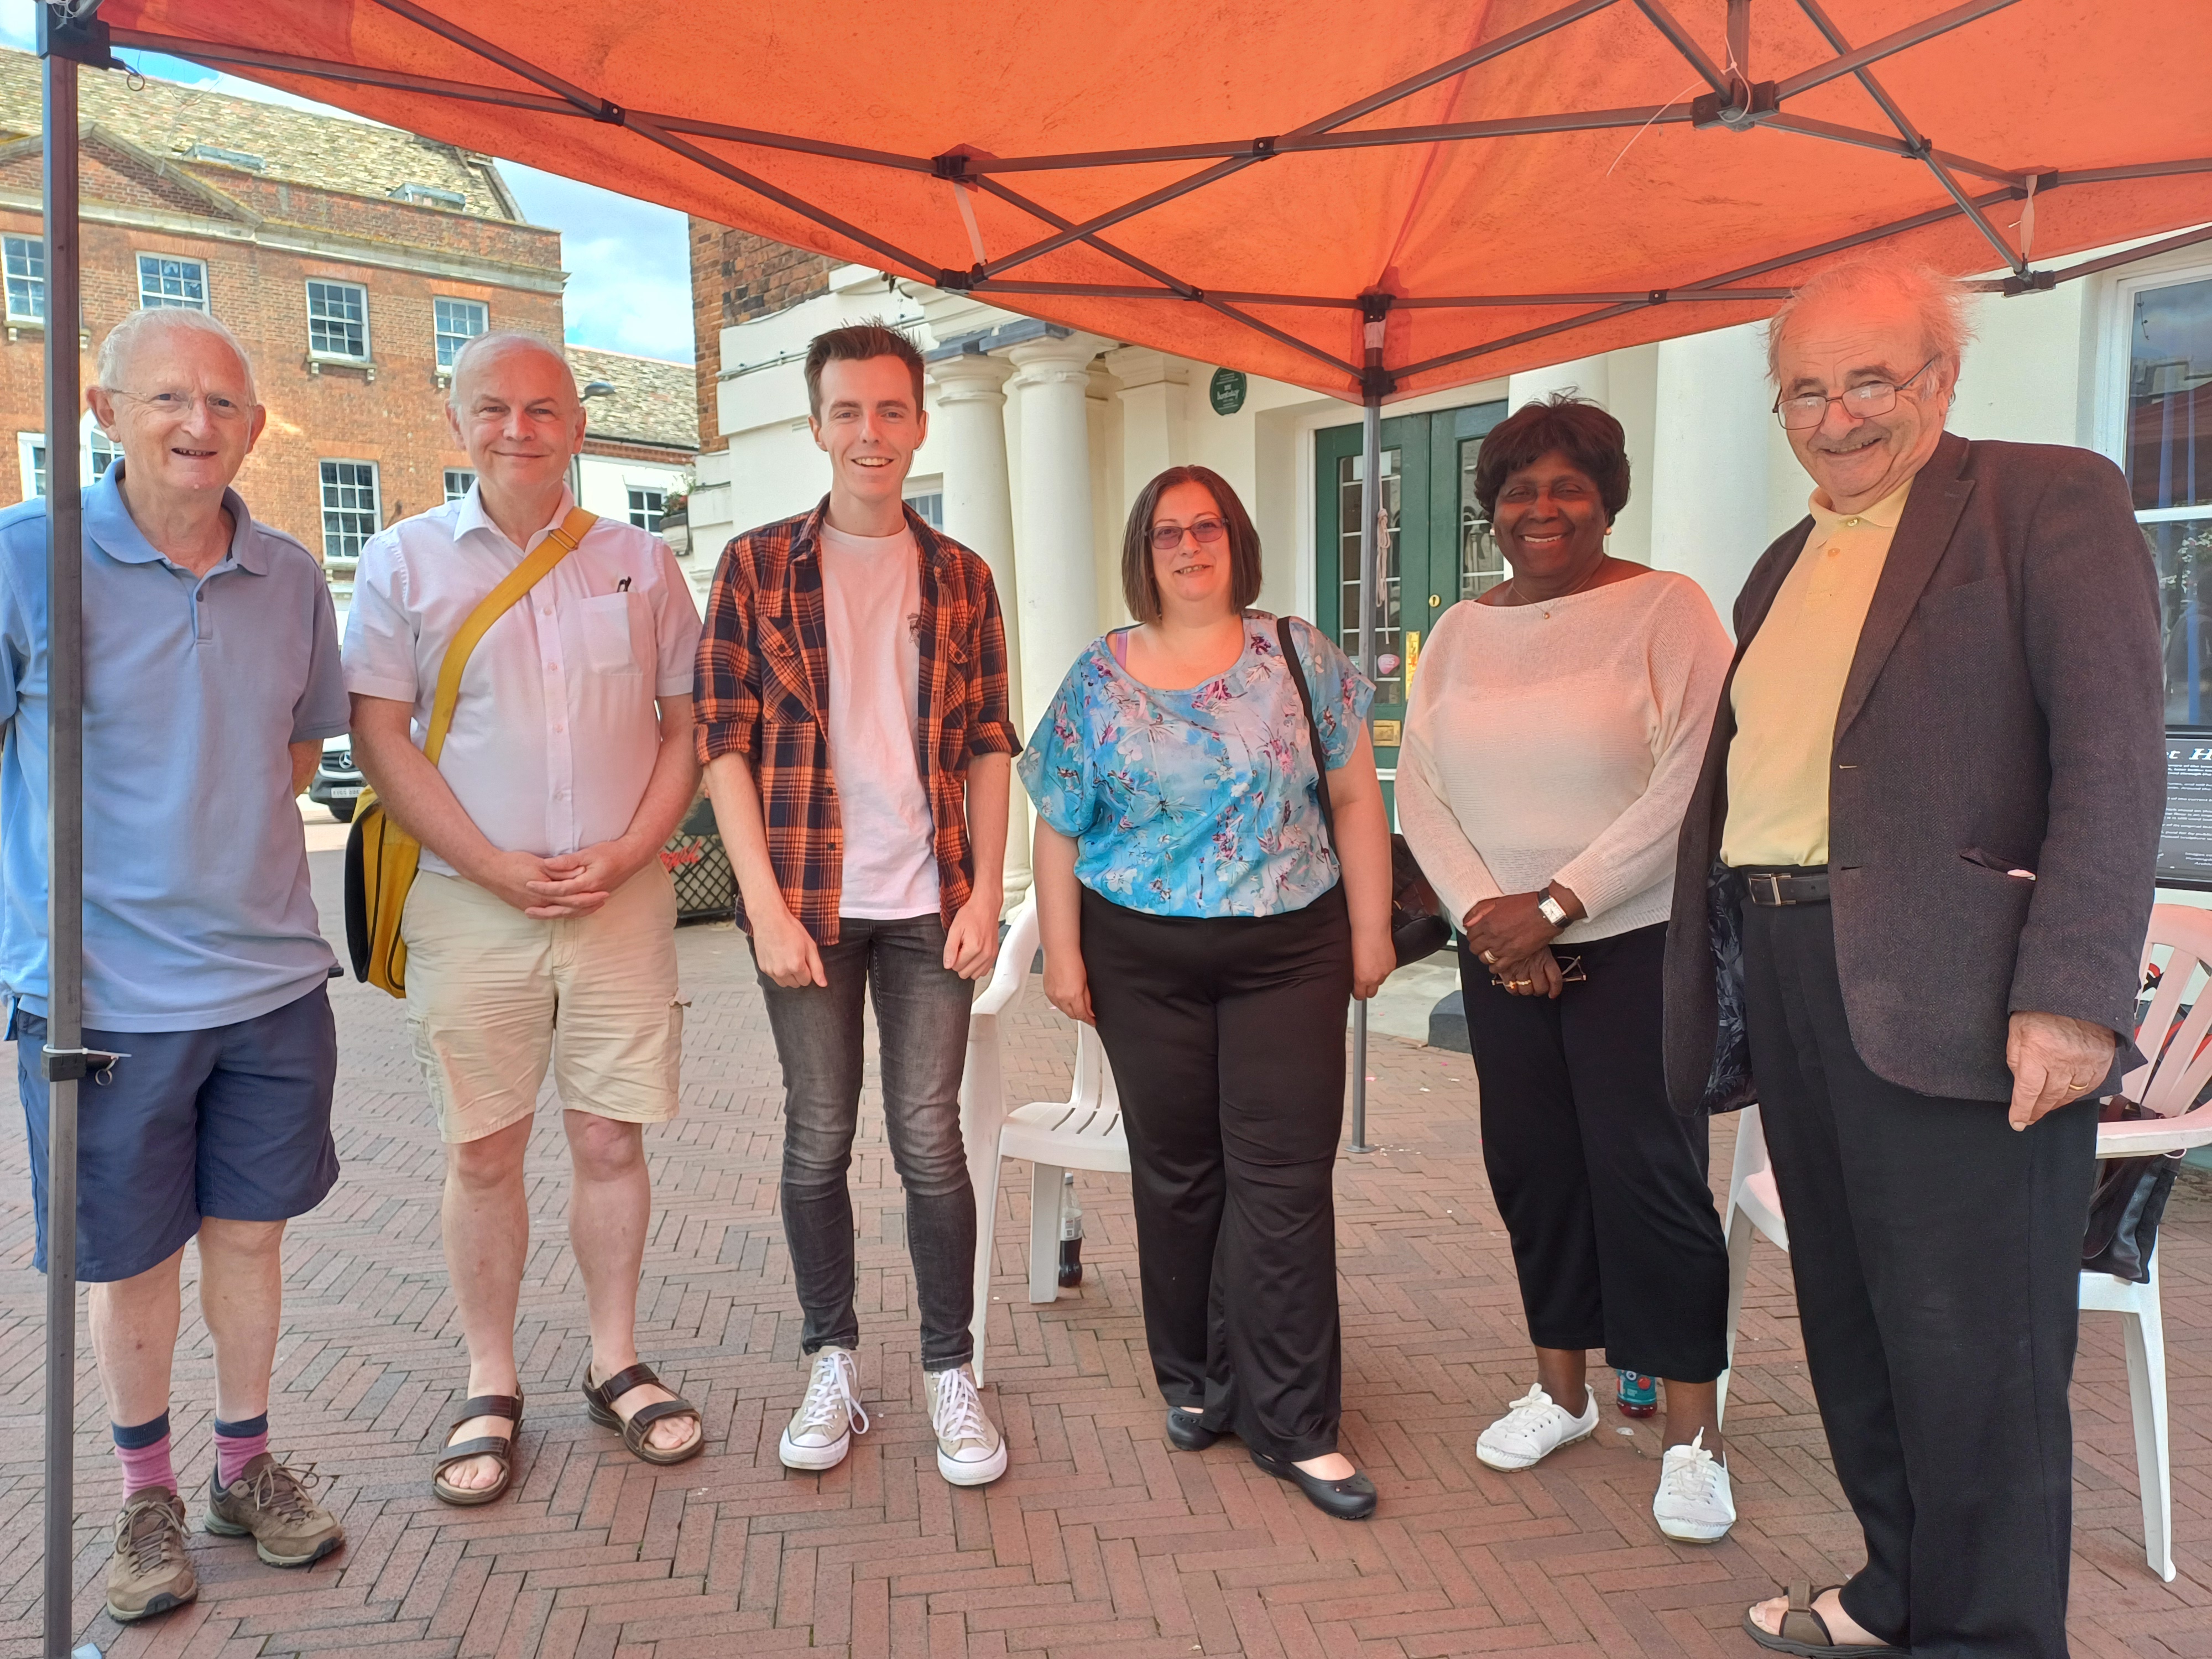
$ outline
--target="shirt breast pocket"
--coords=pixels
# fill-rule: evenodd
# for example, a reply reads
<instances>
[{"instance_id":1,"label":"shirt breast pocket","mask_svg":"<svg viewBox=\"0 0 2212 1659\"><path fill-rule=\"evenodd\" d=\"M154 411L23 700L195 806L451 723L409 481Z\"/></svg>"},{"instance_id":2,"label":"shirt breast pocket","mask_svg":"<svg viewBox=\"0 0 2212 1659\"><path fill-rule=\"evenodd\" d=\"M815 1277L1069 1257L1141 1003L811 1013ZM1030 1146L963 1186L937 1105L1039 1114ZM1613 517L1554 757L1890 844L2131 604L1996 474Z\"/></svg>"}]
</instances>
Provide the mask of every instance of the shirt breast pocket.
<instances>
[{"instance_id":1,"label":"shirt breast pocket","mask_svg":"<svg viewBox=\"0 0 2212 1659\"><path fill-rule=\"evenodd\" d=\"M622 592L586 599L581 607L581 632L587 666L594 672L636 674L641 672L635 642L635 595Z\"/></svg>"}]
</instances>

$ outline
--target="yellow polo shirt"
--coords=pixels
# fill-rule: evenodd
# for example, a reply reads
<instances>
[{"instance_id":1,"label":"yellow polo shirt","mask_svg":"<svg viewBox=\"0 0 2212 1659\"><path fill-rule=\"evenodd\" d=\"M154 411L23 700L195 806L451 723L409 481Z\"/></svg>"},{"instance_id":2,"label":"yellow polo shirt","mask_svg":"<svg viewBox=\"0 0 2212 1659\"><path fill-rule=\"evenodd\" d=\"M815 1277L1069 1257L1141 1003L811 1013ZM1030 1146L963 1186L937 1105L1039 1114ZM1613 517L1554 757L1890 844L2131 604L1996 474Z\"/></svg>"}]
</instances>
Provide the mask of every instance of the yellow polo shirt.
<instances>
[{"instance_id":1,"label":"yellow polo shirt","mask_svg":"<svg viewBox=\"0 0 2212 1659\"><path fill-rule=\"evenodd\" d=\"M1817 491L1809 502L1814 527L1736 669L1730 696L1737 730L1729 750L1722 859L1731 866L1823 866L1829 857L1829 791L1835 723L1856 645L1911 487L1909 482L1860 514L1839 515Z\"/></svg>"}]
</instances>

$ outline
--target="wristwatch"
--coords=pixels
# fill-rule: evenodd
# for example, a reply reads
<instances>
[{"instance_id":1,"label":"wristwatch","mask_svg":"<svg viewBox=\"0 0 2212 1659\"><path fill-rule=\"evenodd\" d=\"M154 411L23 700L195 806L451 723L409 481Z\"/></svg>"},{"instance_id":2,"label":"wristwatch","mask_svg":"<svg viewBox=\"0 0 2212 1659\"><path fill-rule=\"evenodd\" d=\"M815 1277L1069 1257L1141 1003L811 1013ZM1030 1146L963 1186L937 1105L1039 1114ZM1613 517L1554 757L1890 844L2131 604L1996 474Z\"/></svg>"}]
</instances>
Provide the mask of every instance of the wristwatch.
<instances>
[{"instance_id":1,"label":"wristwatch","mask_svg":"<svg viewBox=\"0 0 2212 1659\"><path fill-rule=\"evenodd\" d=\"M1540 899L1538 910L1544 919L1556 928L1565 930L1571 920L1568 914L1547 890Z\"/></svg>"}]
</instances>

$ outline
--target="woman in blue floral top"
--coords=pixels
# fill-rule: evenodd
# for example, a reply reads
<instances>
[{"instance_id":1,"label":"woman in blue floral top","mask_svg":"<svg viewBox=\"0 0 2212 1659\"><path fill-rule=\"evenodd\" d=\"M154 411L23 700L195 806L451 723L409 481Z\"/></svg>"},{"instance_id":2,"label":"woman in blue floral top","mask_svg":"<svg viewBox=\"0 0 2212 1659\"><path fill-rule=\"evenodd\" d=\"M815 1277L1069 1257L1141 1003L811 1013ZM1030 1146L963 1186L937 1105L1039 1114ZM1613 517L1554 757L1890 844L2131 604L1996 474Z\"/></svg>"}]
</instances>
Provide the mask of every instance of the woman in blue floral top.
<instances>
[{"instance_id":1,"label":"woman in blue floral top","mask_svg":"<svg viewBox=\"0 0 2212 1659\"><path fill-rule=\"evenodd\" d=\"M1334 645L1302 621L1288 623L1322 738L1318 757L1273 617L1249 609L1261 586L1259 539L1236 493L1212 471L1193 465L1164 471L1139 495L1124 537L1123 591L1139 624L1095 641L1073 665L1018 765L1038 815L1034 858L1048 997L1064 1014L1096 1025L1120 1091L1130 1150L1146 1332L1172 1445L1194 1450L1234 1432L1260 1467L1297 1485L1326 1513L1362 1519L1375 1509L1375 1487L1337 1449L1341 1393L1331 1178L1341 1127L1347 1000L1371 995L1391 969L1389 833L1364 721L1374 689ZM1336 844L1323 824L1318 791L1328 787Z\"/></svg>"}]
</instances>

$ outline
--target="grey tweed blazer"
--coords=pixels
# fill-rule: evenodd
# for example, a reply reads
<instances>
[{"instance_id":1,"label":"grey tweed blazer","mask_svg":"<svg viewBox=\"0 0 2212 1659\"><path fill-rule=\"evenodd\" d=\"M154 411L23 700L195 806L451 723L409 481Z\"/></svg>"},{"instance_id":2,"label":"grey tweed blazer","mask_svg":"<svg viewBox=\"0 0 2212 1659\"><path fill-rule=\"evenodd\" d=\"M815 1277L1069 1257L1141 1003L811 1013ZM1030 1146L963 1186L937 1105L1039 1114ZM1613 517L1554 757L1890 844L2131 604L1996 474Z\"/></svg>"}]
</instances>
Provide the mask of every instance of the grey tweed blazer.
<instances>
[{"instance_id":1,"label":"grey tweed blazer","mask_svg":"<svg viewBox=\"0 0 2212 1659\"><path fill-rule=\"evenodd\" d=\"M1831 783L1831 890L1839 971L1851 1035L1861 1058L1878 1076L1928 1096L2002 1101L2013 1086L2005 1060L2008 1014L2022 1010L2063 1014L2108 1026L2122 1037L2108 1087L2141 1060L2130 1039L2166 794L2160 614L2156 576L2120 472L2106 459L2076 448L1966 441L1948 433L1914 483L1862 631L1836 720ZM1727 760L1735 726L1726 688L1681 834L1666 959L1665 1054L1669 1095L1680 1111L1698 1111L1715 1073L1731 963L1708 901L1727 811ZM1750 574L1734 609L1738 662L1813 529L1809 517L1771 545Z\"/></svg>"}]
</instances>

